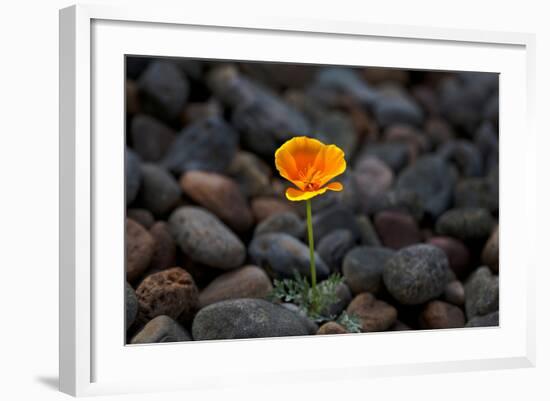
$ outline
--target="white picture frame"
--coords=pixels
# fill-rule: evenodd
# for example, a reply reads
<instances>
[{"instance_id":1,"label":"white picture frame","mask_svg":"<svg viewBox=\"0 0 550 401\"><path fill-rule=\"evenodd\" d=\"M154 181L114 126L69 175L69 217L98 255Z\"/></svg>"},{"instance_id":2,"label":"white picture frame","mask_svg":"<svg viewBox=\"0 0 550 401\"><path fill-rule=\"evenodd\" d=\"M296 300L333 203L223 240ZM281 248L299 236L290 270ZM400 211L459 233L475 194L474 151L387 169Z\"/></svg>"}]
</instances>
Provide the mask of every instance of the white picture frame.
<instances>
[{"instance_id":1,"label":"white picture frame","mask_svg":"<svg viewBox=\"0 0 550 401\"><path fill-rule=\"evenodd\" d=\"M534 265L532 243L522 232L534 233L536 211L529 199L535 197L535 135L531 127L534 96L534 36L530 34L371 24L366 22L305 20L248 15L237 17L149 7L114 8L107 6L79 5L60 10L60 390L75 396L133 392L196 389L277 381L357 379L379 376L535 366L534 312ZM501 145L500 230L501 258L500 290L501 322L498 328L465 329L273 339L161 344L133 347L123 345L124 228L123 141L123 54L133 54L381 66L392 67L490 71L501 73L500 125ZM198 357L206 352L216 355L219 363L213 364ZM183 368L175 363L184 357L195 362ZM296 355L296 362L290 367L283 355ZM522 141L517 140L517 132L525 133ZM334 350L354 350L336 354Z\"/></svg>"}]
</instances>

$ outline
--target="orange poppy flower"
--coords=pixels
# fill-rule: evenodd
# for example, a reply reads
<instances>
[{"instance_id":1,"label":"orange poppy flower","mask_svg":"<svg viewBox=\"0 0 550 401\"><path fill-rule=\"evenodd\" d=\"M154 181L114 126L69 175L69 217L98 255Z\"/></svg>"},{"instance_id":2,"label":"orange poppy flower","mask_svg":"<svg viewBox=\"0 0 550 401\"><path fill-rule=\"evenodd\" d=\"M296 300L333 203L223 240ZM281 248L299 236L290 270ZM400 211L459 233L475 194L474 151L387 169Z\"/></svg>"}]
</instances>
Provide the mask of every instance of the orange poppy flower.
<instances>
[{"instance_id":1,"label":"orange poppy flower","mask_svg":"<svg viewBox=\"0 0 550 401\"><path fill-rule=\"evenodd\" d=\"M319 141L308 137L303 136L293 138L284 143L275 153L275 165L281 176L293 183L297 188L287 188L286 197L292 201L308 200L329 190L340 191L344 188L340 182L327 183L332 179L345 171L346 163L343 151L335 145L326 145Z\"/></svg>"}]
</instances>

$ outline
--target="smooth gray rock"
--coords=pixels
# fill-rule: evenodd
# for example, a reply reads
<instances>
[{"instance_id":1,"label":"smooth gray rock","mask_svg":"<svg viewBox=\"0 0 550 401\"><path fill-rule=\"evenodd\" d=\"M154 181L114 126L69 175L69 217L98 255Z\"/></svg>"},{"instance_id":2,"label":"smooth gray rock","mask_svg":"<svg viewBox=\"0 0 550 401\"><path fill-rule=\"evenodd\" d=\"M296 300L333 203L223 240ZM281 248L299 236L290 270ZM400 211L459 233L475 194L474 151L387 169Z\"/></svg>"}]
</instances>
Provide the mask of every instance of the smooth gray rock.
<instances>
[{"instance_id":1,"label":"smooth gray rock","mask_svg":"<svg viewBox=\"0 0 550 401\"><path fill-rule=\"evenodd\" d=\"M437 233L457 238L466 241L478 241L487 239L491 233L496 223L494 219L486 209L480 208L457 208L446 212L438 218L435 228Z\"/></svg>"},{"instance_id":2,"label":"smooth gray rock","mask_svg":"<svg viewBox=\"0 0 550 401\"><path fill-rule=\"evenodd\" d=\"M347 253L343 261L342 271L346 282L350 288L353 294L357 295L362 292L369 292L375 294L379 293L383 286L382 276L385 264L388 260L395 252L389 248L366 246L361 246L353 249Z\"/></svg>"},{"instance_id":3,"label":"smooth gray rock","mask_svg":"<svg viewBox=\"0 0 550 401\"><path fill-rule=\"evenodd\" d=\"M486 315L474 317L467 322L465 327L484 327L499 326L499 311L495 311Z\"/></svg>"},{"instance_id":4,"label":"smooth gray rock","mask_svg":"<svg viewBox=\"0 0 550 401\"><path fill-rule=\"evenodd\" d=\"M344 257L348 252L348 251L354 247L356 242L351 231L346 229L337 229L323 237L316 247L317 252L329 267L332 272L340 272L342 268L342 262Z\"/></svg>"},{"instance_id":5,"label":"smooth gray rock","mask_svg":"<svg viewBox=\"0 0 550 401\"><path fill-rule=\"evenodd\" d=\"M298 313L267 301L258 299L237 299L219 302L208 306L199 311L192 324L192 332L194 340L209 340L292 336L306 335L310 334L309 324Z\"/></svg>"},{"instance_id":6,"label":"smooth gray rock","mask_svg":"<svg viewBox=\"0 0 550 401\"><path fill-rule=\"evenodd\" d=\"M486 266L482 266L472 273L466 282L464 291L465 293L465 307L467 318L471 319L476 316L481 316L499 310L499 279L498 275L493 275L490 269Z\"/></svg>"},{"instance_id":7,"label":"smooth gray rock","mask_svg":"<svg viewBox=\"0 0 550 401\"><path fill-rule=\"evenodd\" d=\"M142 330L135 335L131 340L131 344L161 343L168 342L172 342L191 341L192 339L188 331L167 315L160 315L151 320L144 326Z\"/></svg>"},{"instance_id":8,"label":"smooth gray rock","mask_svg":"<svg viewBox=\"0 0 550 401\"><path fill-rule=\"evenodd\" d=\"M288 234L298 239L303 238L306 230L305 224L294 212L284 212L275 214L267 218L258 224L253 234L256 236L268 233L272 233L276 232Z\"/></svg>"},{"instance_id":9,"label":"smooth gray rock","mask_svg":"<svg viewBox=\"0 0 550 401\"><path fill-rule=\"evenodd\" d=\"M143 206L157 216L170 212L177 203L180 198L181 192L179 185L173 176L161 167L157 165L149 163L145 163L141 165L142 183L139 194L139 198Z\"/></svg>"}]
</instances>

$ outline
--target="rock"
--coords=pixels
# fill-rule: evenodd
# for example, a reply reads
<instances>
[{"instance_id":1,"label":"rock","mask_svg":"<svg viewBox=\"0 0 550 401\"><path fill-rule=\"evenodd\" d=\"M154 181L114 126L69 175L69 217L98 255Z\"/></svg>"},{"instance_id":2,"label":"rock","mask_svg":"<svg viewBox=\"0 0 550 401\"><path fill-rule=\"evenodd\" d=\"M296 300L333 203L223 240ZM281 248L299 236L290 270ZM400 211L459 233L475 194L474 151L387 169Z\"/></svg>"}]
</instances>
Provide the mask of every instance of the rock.
<instances>
[{"instance_id":1,"label":"rock","mask_svg":"<svg viewBox=\"0 0 550 401\"><path fill-rule=\"evenodd\" d=\"M482 175L483 171L483 161L482 156L478 148L471 142L464 140L455 140L457 141L452 141L445 144L438 150L438 154L444 159L454 164L463 177L478 177Z\"/></svg>"},{"instance_id":2,"label":"rock","mask_svg":"<svg viewBox=\"0 0 550 401\"><path fill-rule=\"evenodd\" d=\"M481 255L482 263L490 267L495 273L499 273L499 229L498 224L493 231L493 232L487 241L484 247Z\"/></svg>"},{"instance_id":3,"label":"rock","mask_svg":"<svg viewBox=\"0 0 550 401\"><path fill-rule=\"evenodd\" d=\"M426 136L427 136L432 144L436 147L438 147L445 143L454 139L455 135L452 128L447 121L441 118L433 117L427 120L424 128Z\"/></svg>"},{"instance_id":4,"label":"rock","mask_svg":"<svg viewBox=\"0 0 550 401\"><path fill-rule=\"evenodd\" d=\"M325 316L329 316L335 318L341 314L346 308L352 299L352 294L349 288L349 286L344 283L342 283L337 286L336 290L336 294L338 301L331 305L327 309L322 311L321 314Z\"/></svg>"},{"instance_id":5,"label":"rock","mask_svg":"<svg viewBox=\"0 0 550 401\"><path fill-rule=\"evenodd\" d=\"M369 83L376 84L380 84L386 82L390 82L399 83L405 85L409 83L409 71L405 70L389 68L375 67L366 67L361 70L363 76Z\"/></svg>"},{"instance_id":6,"label":"rock","mask_svg":"<svg viewBox=\"0 0 550 401\"><path fill-rule=\"evenodd\" d=\"M424 119L423 111L413 99L405 95L401 94L388 96L389 95L380 96L376 101L374 107L374 114L376 119L380 126L385 127L391 124L398 124L396 123L409 124L415 126L420 126Z\"/></svg>"},{"instance_id":7,"label":"rock","mask_svg":"<svg viewBox=\"0 0 550 401\"><path fill-rule=\"evenodd\" d=\"M191 206L184 206L175 210L171 215L168 222L171 234L182 251L188 255L195 261L213 267L226 270L242 266L246 256L246 250L244 245L238 237L231 231L215 216L203 208Z\"/></svg>"},{"instance_id":8,"label":"rock","mask_svg":"<svg viewBox=\"0 0 550 401\"><path fill-rule=\"evenodd\" d=\"M308 334L314 334L318 331L319 327L315 321L309 318L304 310L297 305L296 304L287 302L279 304L286 309L291 311L300 317L308 329Z\"/></svg>"},{"instance_id":9,"label":"rock","mask_svg":"<svg viewBox=\"0 0 550 401\"><path fill-rule=\"evenodd\" d=\"M168 342L172 342L191 341L192 339L189 333L185 329L169 316L162 315L156 317L148 322L139 333L132 338L131 343L132 344L163 343Z\"/></svg>"},{"instance_id":10,"label":"rock","mask_svg":"<svg viewBox=\"0 0 550 401\"><path fill-rule=\"evenodd\" d=\"M290 202L285 200L271 197L263 197L257 197L252 199L251 203L251 207L253 215L256 221L260 222L275 214L287 212L295 212Z\"/></svg>"},{"instance_id":11,"label":"rock","mask_svg":"<svg viewBox=\"0 0 550 401\"><path fill-rule=\"evenodd\" d=\"M143 104L143 108L148 114L152 114L157 116L161 119L169 122L178 119L184 107L188 97L189 91L189 86L186 79L174 64L165 60L157 60L150 63L146 69L141 75L138 81L138 86L142 95Z\"/></svg>"},{"instance_id":12,"label":"rock","mask_svg":"<svg viewBox=\"0 0 550 401\"><path fill-rule=\"evenodd\" d=\"M317 332L318 335L341 334L345 334L349 332L344 328L344 327L337 323L333 321L328 321L330 322L325 323L321 326Z\"/></svg>"},{"instance_id":13,"label":"rock","mask_svg":"<svg viewBox=\"0 0 550 401\"><path fill-rule=\"evenodd\" d=\"M474 140L484 159L484 171L488 172L492 168L498 164L499 158L499 144L497 131L491 121L484 121L480 126L476 132ZM498 96L496 96L497 108L497 115L498 113Z\"/></svg>"},{"instance_id":14,"label":"rock","mask_svg":"<svg viewBox=\"0 0 550 401\"><path fill-rule=\"evenodd\" d=\"M254 234L256 236L268 233L279 232L288 234L298 239L303 238L306 230L305 224L295 213L289 212L284 212L282 213L274 214L259 223L256 227Z\"/></svg>"},{"instance_id":15,"label":"rock","mask_svg":"<svg viewBox=\"0 0 550 401\"><path fill-rule=\"evenodd\" d=\"M178 267L174 267L169 269L149 275L141 282L136 291L136 295L139 303L139 313L138 317L139 321L143 323L161 315L166 315L172 318L185 322L189 322L196 312L198 305L198 290L191 275L183 269Z\"/></svg>"},{"instance_id":16,"label":"rock","mask_svg":"<svg viewBox=\"0 0 550 401\"><path fill-rule=\"evenodd\" d=\"M415 161L421 153L429 149L429 145L428 140L425 136L421 134L412 126L403 124L393 124L388 126L384 132L383 138L385 142L394 143L402 143L408 146L408 159L411 161Z\"/></svg>"},{"instance_id":17,"label":"rock","mask_svg":"<svg viewBox=\"0 0 550 401\"><path fill-rule=\"evenodd\" d=\"M150 229L155 222L155 219L153 215L149 210L140 208L130 208L132 209L127 209L126 213L126 217L131 219L138 223L146 229Z\"/></svg>"},{"instance_id":18,"label":"rock","mask_svg":"<svg viewBox=\"0 0 550 401\"><path fill-rule=\"evenodd\" d=\"M265 271L258 267L252 265L248 265L230 272L225 273L217 277L200 292L199 299L199 306L201 308L214 303L230 299L245 298L266 298L272 290L272 286L271 281Z\"/></svg>"},{"instance_id":19,"label":"rock","mask_svg":"<svg viewBox=\"0 0 550 401\"><path fill-rule=\"evenodd\" d=\"M398 172L409 163L410 159L409 158L408 145L401 143L366 143L361 151L361 158L366 157L375 157L391 168L394 172Z\"/></svg>"},{"instance_id":20,"label":"rock","mask_svg":"<svg viewBox=\"0 0 550 401\"><path fill-rule=\"evenodd\" d=\"M322 210L321 212L314 214L312 220L315 243L319 242L324 236L337 229L347 229L352 232L354 239L358 239L360 236L360 231L354 216L350 210L338 205Z\"/></svg>"},{"instance_id":21,"label":"rock","mask_svg":"<svg viewBox=\"0 0 550 401\"><path fill-rule=\"evenodd\" d=\"M329 267L332 272L340 272L342 267L342 261L347 252L355 246L355 240L351 231L344 229L337 229L323 237L316 247L317 252Z\"/></svg>"},{"instance_id":22,"label":"rock","mask_svg":"<svg viewBox=\"0 0 550 401\"><path fill-rule=\"evenodd\" d=\"M499 326L499 311L495 311L482 316L476 316L471 319L467 322L466 327L486 327Z\"/></svg>"},{"instance_id":23,"label":"rock","mask_svg":"<svg viewBox=\"0 0 550 401\"><path fill-rule=\"evenodd\" d=\"M139 97L139 91L137 85L134 81L130 79L126 79L125 84L126 113L131 116L135 115L140 112L141 107Z\"/></svg>"},{"instance_id":24,"label":"rock","mask_svg":"<svg viewBox=\"0 0 550 401\"><path fill-rule=\"evenodd\" d=\"M232 179L217 173L198 171L190 171L181 176L180 185L183 191L192 199L199 204L212 212L235 231L242 232L246 231L253 225L253 217L246 200L241 192L239 187Z\"/></svg>"},{"instance_id":25,"label":"rock","mask_svg":"<svg viewBox=\"0 0 550 401\"><path fill-rule=\"evenodd\" d=\"M125 325L126 329L132 326L137 316L138 310L138 301L134 289L126 281L125 286L125 306L126 316Z\"/></svg>"},{"instance_id":26,"label":"rock","mask_svg":"<svg viewBox=\"0 0 550 401\"><path fill-rule=\"evenodd\" d=\"M140 203L147 209L157 216L161 216L171 211L176 205L180 199L181 191L177 182L170 173L159 166L149 163L145 163L141 165L142 179L142 183L139 194Z\"/></svg>"},{"instance_id":27,"label":"rock","mask_svg":"<svg viewBox=\"0 0 550 401\"><path fill-rule=\"evenodd\" d=\"M445 236L434 236L427 240L427 243L441 248L447 256L449 263L449 265L452 270L457 276L462 278L469 272L470 266L470 251L462 242L454 238Z\"/></svg>"},{"instance_id":28,"label":"rock","mask_svg":"<svg viewBox=\"0 0 550 401\"><path fill-rule=\"evenodd\" d=\"M454 206L457 208L484 208L492 212L498 211L499 203L498 192L494 191L493 184L487 178L467 178L458 182L454 190Z\"/></svg>"},{"instance_id":29,"label":"rock","mask_svg":"<svg viewBox=\"0 0 550 401\"><path fill-rule=\"evenodd\" d=\"M353 123L347 114L339 112L330 112L322 114L317 122L315 129L315 137L324 143L329 144L334 144L341 148L348 157L352 155L356 149L357 141L357 135Z\"/></svg>"},{"instance_id":30,"label":"rock","mask_svg":"<svg viewBox=\"0 0 550 401\"><path fill-rule=\"evenodd\" d=\"M150 57L128 56L126 59L126 75L130 78L134 80L138 78L143 72L150 63L152 59Z\"/></svg>"},{"instance_id":31,"label":"rock","mask_svg":"<svg viewBox=\"0 0 550 401\"><path fill-rule=\"evenodd\" d=\"M381 198L392 186L394 178L393 172L385 163L374 156L367 156L360 159L356 167L354 177L356 184L358 194L363 210L368 212L374 210L373 206L379 203Z\"/></svg>"},{"instance_id":32,"label":"rock","mask_svg":"<svg viewBox=\"0 0 550 401\"><path fill-rule=\"evenodd\" d=\"M481 316L499 310L499 281L498 276L492 274L490 269L486 266L482 266L472 273L466 282L465 287L465 305L466 315L469 320L476 316Z\"/></svg>"},{"instance_id":33,"label":"rock","mask_svg":"<svg viewBox=\"0 0 550 401\"><path fill-rule=\"evenodd\" d=\"M221 106L219 102L215 99L211 99L206 102L197 102L188 104L185 109L182 118L183 125L187 125L191 124L196 121L211 117L219 117L223 115L223 111Z\"/></svg>"},{"instance_id":34,"label":"rock","mask_svg":"<svg viewBox=\"0 0 550 401\"><path fill-rule=\"evenodd\" d=\"M254 237L249 246L249 255L253 263L265 269L273 278L292 278L295 271L304 276L310 277L310 268L309 249L306 245L290 235L283 233L268 233ZM327 277L329 273L329 268L315 251L315 262L317 277L318 281Z\"/></svg>"},{"instance_id":35,"label":"rock","mask_svg":"<svg viewBox=\"0 0 550 401\"><path fill-rule=\"evenodd\" d=\"M463 306L465 299L465 293L464 288L462 284L458 279L453 281L449 282L445 288L443 296L444 300L452 304L459 306Z\"/></svg>"},{"instance_id":36,"label":"rock","mask_svg":"<svg viewBox=\"0 0 550 401\"><path fill-rule=\"evenodd\" d=\"M381 246L381 243L376 232L372 223L367 215L360 215L356 217L356 221L360 231L360 242L362 245L373 246Z\"/></svg>"},{"instance_id":37,"label":"rock","mask_svg":"<svg viewBox=\"0 0 550 401\"><path fill-rule=\"evenodd\" d=\"M424 212L433 217L437 217L447 209L451 201L453 185L455 180L452 170L444 160L438 157L432 156L423 156L413 164L402 171L397 180L395 188L399 191L406 191L411 192L417 196L423 208Z\"/></svg>"},{"instance_id":38,"label":"rock","mask_svg":"<svg viewBox=\"0 0 550 401\"><path fill-rule=\"evenodd\" d=\"M281 306L259 299L233 299L212 304L200 310L193 321L192 332L194 340L206 340L252 338L287 336L309 335L308 325L301 316Z\"/></svg>"},{"instance_id":39,"label":"rock","mask_svg":"<svg viewBox=\"0 0 550 401\"><path fill-rule=\"evenodd\" d=\"M271 192L271 181L270 183L271 169L267 164L252 153L244 151L239 151L234 158L228 170L228 174L233 177L240 187L242 192L248 197L252 197L264 195L269 195Z\"/></svg>"},{"instance_id":40,"label":"rock","mask_svg":"<svg viewBox=\"0 0 550 401\"><path fill-rule=\"evenodd\" d=\"M409 246L398 251L385 263L383 274L383 281L390 294L403 305L412 305L421 304L437 297L442 294L447 283L449 267L446 255L442 250L432 245L422 244Z\"/></svg>"},{"instance_id":41,"label":"rock","mask_svg":"<svg viewBox=\"0 0 550 401\"><path fill-rule=\"evenodd\" d=\"M391 211L397 211L406 213L412 216L417 222L421 222L425 215L424 211L425 205L421 201L421 196L412 190L392 189L383 194L383 195L375 205L371 204L372 208L367 211L371 214L375 214L379 212L388 210Z\"/></svg>"},{"instance_id":42,"label":"rock","mask_svg":"<svg viewBox=\"0 0 550 401\"><path fill-rule=\"evenodd\" d=\"M383 287L382 276L385 265L389 258L394 255L394 251L389 249L380 247L361 246L353 249L347 253L343 261L342 271L346 282L350 288L353 294L358 294L364 292L369 292L377 295Z\"/></svg>"},{"instance_id":43,"label":"rock","mask_svg":"<svg viewBox=\"0 0 550 401\"><path fill-rule=\"evenodd\" d=\"M141 171L140 166L141 160L133 151L126 147L125 158L125 174L126 196L126 205L131 204L135 199L138 193L141 182Z\"/></svg>"},{"instance_id":44,"label":"rock","mask_svg":"<svg viewBox=\"0 0 550 401\"><path fill-rule=\"evenodd\" d=\"M419 321L420 327L424 329L443 329L464 327L465 323L465 319L464 314L460 308L454 305L437 300L427 303L420 316Z\"/></svg>"},{"instance_id":45,"label":"rock","mask_svg":"<svg viewBox=\"0 0 550 401\"><path fill-rule=\"evenodd\" d=\"M397 318L397 310L392 306L383 301L377 300L371 293L365 292L356 296L349 305L346 310L350 316L356 316L359 320L361 324L361 332L371 332L384 331L390 328L395 322Z\"/></svg>"},{"instance_id":46,"label":"rock","mask_svg":"<svg viewBox=\"0 0 550 401\"><path fill-rule=\"evenodd\" d=\"M398 320L396 320L396 322L391 326L389 330L392 331L404 331L411 330L411 327L410 327L404 323Z\"/></svg>"},{"instance_id":47,"label":"rock","mask_svg":"<svg viewBox=\"0 0 550 401\"><path fill-rule=\"evenodd\" d=\"M155 242L154 250L150 264L150 271L155 272L163 270L177 265L176 259L177 253L176 245L169 230L168 224L164 222L160 221L152 226L149 231Z\"/></svg>"},{"instance_id":48,"label":"rock","mask_svg":"<svg viewBox=\"0 0 550 401\"><path fill-rule=\"evenodd\" d=\"M347 212L352 213L356 211L359 205L356 186L352 171L348 171L337 177L337 181L342 183L344 190L342 191L328 191L324 194L312 200L312 212L314 216L330 209L338 209L336 208L346 209ZM303 213L304 218L305 216L305 206L298 201L298 210Z\"/></svg>"},{"instance_id":49,"label":"rock","mask_svg":"<svg viewBox=\"0 0 550 401\"><path fill-rule=\"evenodd\" d=\"M338 67L328 67L320 70L313 85L309 90L309 95L324 105L331 106L339 104L342 97L347 96L364 106L371 106L378 97L378 92L367 84L355 70Z\"/></svg>"},{"instance_id":50,"label":"rock","mask_svg":"<svg viewBox=\"0 0 550 401\"><path fill-rule=\"evenodd\" d=\"M130 137L133 149L145 162L156 162L162 159L171 145L175 138L176 134L174 130L153 117L145 114L137 114L132 120L130 128Z\"/></svg>"},{"instance_id":51,"label":"rock","mask_svg":"<svg viewBox=\"0 0 550 401\"><path fill-rule=\"evenodd\" d=\"M374 219L376 230L384 246L394 249L399 249L416 243L421 242L421 232L414 218L405 213L397 211L383 211L378 213L377 213Z\"/></svg>"},{"instance_id":52,"label":"rock","mask_svg":"<svg viewBox=\"0 0 550 401\"><path fill-rule=\"evenodd\" d=\"M485 240L491 233L495 224L494 220L490 213L485 209L479 208L462 208L449 210L439 217L436 223L436 233L446 235L460 239L464 241L474 241Z\"/></svg>"},{"instance_id":53,"label":"rock","mask_svg":"<svg viewBox=\"0 0 550 401\"><path fill-rule=\"evenodd\" d=\"M154 250L155 243L153 238L145 228L131 219L126 218L126 233L125 237L126 241L126 279L131 282L135 282L145 271L149 266Z\"/></svg>"},{"instance_id":54,"label":"rock","mask_svg":"<svg viewBox=\"0 0 550 401\"><path fill-rule=\"evenodd\" d=\"M210 117L198 120L183 129L177 136L162 162L163 166L175 173L180 174L187 171L200 170L214 172L225 172L235 156L239 137L238 133L220 117L216 116Z\"/></svg>"}]
</instances>

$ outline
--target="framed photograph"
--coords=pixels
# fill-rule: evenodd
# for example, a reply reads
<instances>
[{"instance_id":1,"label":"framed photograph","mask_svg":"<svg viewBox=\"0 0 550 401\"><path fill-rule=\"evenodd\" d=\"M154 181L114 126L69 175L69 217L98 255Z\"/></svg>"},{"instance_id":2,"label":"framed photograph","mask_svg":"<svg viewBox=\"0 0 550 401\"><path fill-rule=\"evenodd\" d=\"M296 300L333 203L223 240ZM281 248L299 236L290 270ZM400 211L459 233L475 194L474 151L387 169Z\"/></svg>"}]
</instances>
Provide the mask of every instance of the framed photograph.
<instances>
[{"instance_id":1,"label":"framed photograph","mask_svg":"<svg viewBox=\"0 0 550 401\"><path fill-rule=\"evenodd\" d=\"M535 211L530 201L535 193L533 151L536 138L531 130L534 36L526 34L378 25L365 23L206 15L138 8L116 9L103 6L74 6L60 11L60 389L73 395L197 389L263 383L350 378L534 366L534 263L530 233L534 232Z\"/></svg>"}]
</instances>

